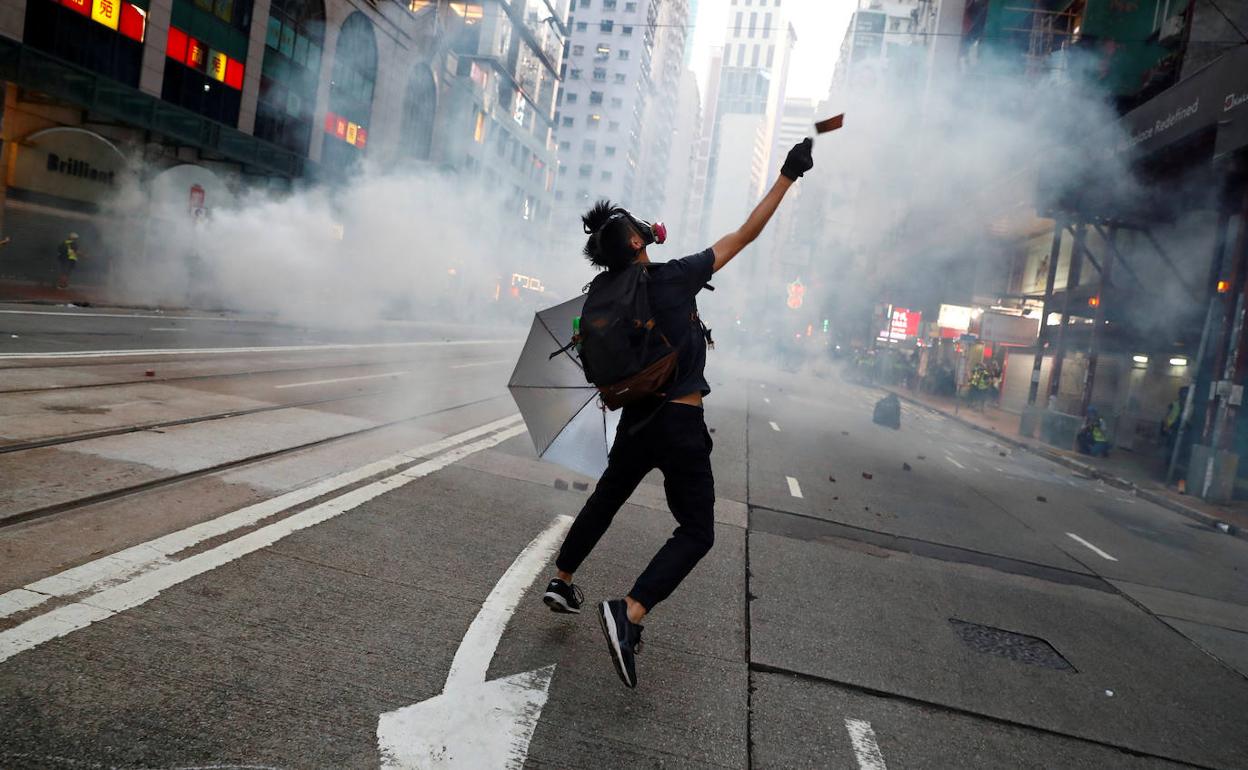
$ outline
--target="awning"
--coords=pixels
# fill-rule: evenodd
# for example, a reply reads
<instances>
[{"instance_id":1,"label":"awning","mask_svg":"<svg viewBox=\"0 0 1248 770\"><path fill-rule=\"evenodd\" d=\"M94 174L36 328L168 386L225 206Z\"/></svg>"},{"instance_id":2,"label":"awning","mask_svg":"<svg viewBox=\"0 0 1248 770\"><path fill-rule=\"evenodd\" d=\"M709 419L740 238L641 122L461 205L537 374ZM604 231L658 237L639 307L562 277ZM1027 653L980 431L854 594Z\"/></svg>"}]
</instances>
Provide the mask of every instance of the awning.
<instances>
[{"instance_id":1,"label":"awning","mask_svg":"<svg viewBox=\"0 0 1248 770\"><path fill-rule=\"evenodd\" d=\"M1178 83L1124 116L1121 121L1127 135L1119 144L1118 151L1132 150L1139 155L1146 155L1205 130L1216 129L1215 158L1248 146L1248 46L1238 46L1185 80Z\"/></svg>"}]
</instances>

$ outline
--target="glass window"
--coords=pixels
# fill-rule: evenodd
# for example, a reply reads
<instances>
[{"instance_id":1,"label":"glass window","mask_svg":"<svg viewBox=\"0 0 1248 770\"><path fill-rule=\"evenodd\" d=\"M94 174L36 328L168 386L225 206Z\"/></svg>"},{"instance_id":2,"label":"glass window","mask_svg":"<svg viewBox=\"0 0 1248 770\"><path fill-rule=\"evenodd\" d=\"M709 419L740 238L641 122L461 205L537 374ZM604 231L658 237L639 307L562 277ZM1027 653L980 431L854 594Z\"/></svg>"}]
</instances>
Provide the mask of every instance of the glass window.
<instances>
[{"instance_id":1,"label":"glass window","mask_svg":"<svg viewBox=\"0 0 1248 770\"><path fill-rule=\"evenodd\" d=\"M580 178L589 178L592 174L593 169L591 164L583 164L578 169Z\"/></svg>"},{"instance_id":2,"label":"glass window","mask_svg":"<svg viewBox=\"0 0 1248 770\"><path fill-rule=\"evenodd\" d=\"M737 46L737 57L736 66L744 66L744 58L746 47L744 44Z\"/></svg>"},{"instance_id":3,"label":"glass window","mask_svg":"<svg viewBox=\"0 0 1248 770\"><path fill-rule=\"evenodd\" d=\"M607 182L611 181L613 176L612 171L601 171L601 177L602 181Z\"/></svg>"},{"instance_id":4,"label":"glass window","mask_svg":"<svg viewBox=\"0 0 1248 770\"><path fill-rule=\"evenodd\" d=\"M614 77L615 84L622 84L626 83L626 73L616 73Z\"/></svg>"},{"instance_id":5,"label":"glass window","mask_svg":"<svg viewBox=\"0 0 1248 770\"><path fill-rule=\"evenodd\" d=\"M584 46L579 44L572 47L572 54L576 56L581 56L584 52Z\"/></svg>"},{"instance_id":6,"label":"glass window","mask_svg":"<svg viewBox=\"0 0 1248 770\"><path fill-rule=\"evenodd\" d=\"M767 12L764 17L763 36L766 37L770 35L772 19L772 12Z\"/></svg>"},{"instance_id":7,"label":"glass window","mask_svg":"<svg viewBox=\"0 0 1248 770\"><path fill-rule=\"evenodd\" d=\"M614 21L609 19L605 19L600 22L600 31L605 34L610 34L613 30L614 25Z\"/></svg>"},{"instance_id":8,"label":"glass window","mask_svg":"<svg viewBox=\"0 0 1248 770\"><path fill-rule=\"evenodd\" d=\"M567 104L573 104L577 103L578 95L575 93L567 93L565 100Z\"/></svg>"},{"instance_id":9,"label":"glass window","mask_svg":"<svg viewBox=\"0 0 1248 770\"><path fill-rule=\"evenodd\" d=\"M769 46L766 61L766 66L769 68L773 66L775 49L775 44Z\"/></svg>"},{"instance_id":10,"label":"glass window","mask_svg":"<svg viewBox=\"0 0 1248 770\"><path fill-rule=\"evenodd\" d=\"M559 149L562 151L566 151L570 150L570 141L559 141Z\"/></svg>"},{"instance_id":11,"label":"glass window","mask_svg":"<svg viewBox=\"0 0 1248 770\"><path fill-rule=\"evenodd\" d=\"M611 106L614 108L621 108L623 104L622 98L618 97L613 97L611 100Z\"/></svg>"},{"instance_id":12,"label":"glass window","mask_svg":"<svg viewBox=\"0 0 1248 770\"><path fill-rule=\"evenodd\" d=\"M586 22L577 22L576 27L577 32L583 32L587 31L588 25Z\"/></svg>"},{"instance_id":13,"label":"glass window","mask_svg":"<svg viewBox=\"0 0 1248 770\"><path fill-rule=\"evenodd\" d=\"M593 73L593 80L597 82L604 82L606 79L606 70L603 68L594 68Z\"/></svg>"},{"instance_id":14,"label":"glass window","mask_svg":"<svg viewBox=\"0 0 1248 770\"><path fill-rule=\"evenodd\" d=\"M607 129L611 132L618 132L620 125L618 121L610 121Z\"/></svg>"},{"instance_id":15,"label":"glass window","mask_svg":"<svg viewBox=\"0 0 1248 770\"><path fill-rule=\"evenodd\" d=\"M595 140L589 139L583 141L583 151L591 154L596 151L596 144Z\"/></svg>"},{"instance_id":16,"label":"glass window","mask_svg":"<svg viewBox=\"0 0 1248 770\"><path fill-rule=\"evenodd\" d=\"M616 148L613 146L606 146L604 149L604 154L608 157L614 157L616 153Z\"/></svg>"},{"instance_id":17,"label":"glass window","mask_svg":"<svg viewBox=\"0 0 1248 770\"><path fill-rule=\"evenodd\" d=\"M617 0L603 0L603 6L604 10L615 10L617 5Z\"/></svg>"},{"instance_id":18,"label":"glass window","mask_svg":"<svg viewBox=\"0 0 1248 770\"><path fill-rule=\"evenodd\" d=\"M274 16L270 16L267 21L266 34L266 47L273 49L278 49L280 42L282 24L279 18Z\"/></svg>"},{"instance_id":19,"label":"glass window","mask_svg":"<svg viewBox=\"0 0 1248 770\"><path fill-rule=\"evenodd\" d=\"M751 56L751 66L756 68L759 64L760 51L760 47L758 44L754 44Z\"/></svg>"},{"instance_id":20,"label":"glass window","mask_svg":"<svg viewBox=\"0 0 1248 770\"><path fill-rule=\"evenodd\" d=\"M625 49L620 49L617 53L619 60L629 60L629 51Z\"/></svg>"},{"instance_id":21,"label":"glass window","mask_svg":"<svg viewBox=\"0 0 1248 770\"><path fill-rule=\"evenodd\" d=\"M636 12L637 8L637 2L625 2L625 13L632 13Z\"/></svg>"},{"instance_id":22,"label":"glass window","mask_svg":"<svg viewBox=\"0 0 1248 770\"><path fill-rule=\"evenodd\" d=\"M562 117L562 126L567 128L573 127L574 123L574 119L571 117Z\"/></svg>"},{"instance_id":23,"label":"glass window","mask_svg":"<svg viewBox=\"0 0 1248 770\"><path fill-rule=\"evenodd\" d=\"M621 35L627 37L632 36L633 32L633 26L629 25L623 25L621 28Z\"/></svg>"},{"instance_id":24,"label":"glass window","mask_svg":"<svg viewBox=\"0 0 1248 770\"><path fill-rule=\"evenodd\" d=\"M757 24L757 12L751 12L749 20L748 35L751 39L755 36Z\"/></svg>"},{"instance_id":25,"label":"glass window","mask_svg":"<svg viewBox=\"0 0 1248 770\"><path fill-rule=\"evenodd\" d=\"M591 91L589 101L590 105L599 105L603 103L604 96L602 92L598 91Z\"/></svg>"},{"instance_id":26,"label":"glass window","mask_svg":"<svg viewBox=\"0 0 1248 770\"><path fill-rule=\"evenodd\" d=\"M582 70L574 68L570 72L570 79L574 80L578 80L581 78Z\"/></svg>"}]
</instances>

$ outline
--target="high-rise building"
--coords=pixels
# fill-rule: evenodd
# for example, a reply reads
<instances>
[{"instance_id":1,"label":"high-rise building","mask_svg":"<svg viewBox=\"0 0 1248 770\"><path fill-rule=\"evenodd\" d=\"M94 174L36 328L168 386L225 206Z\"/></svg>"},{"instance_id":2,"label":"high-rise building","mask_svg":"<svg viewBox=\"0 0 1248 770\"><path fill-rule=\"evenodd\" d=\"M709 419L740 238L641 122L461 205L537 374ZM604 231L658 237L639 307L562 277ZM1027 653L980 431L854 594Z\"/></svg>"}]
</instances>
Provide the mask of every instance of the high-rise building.
<instances>
[{"instance_id":1,"label":"high-rise building","mask_svg":"<svg viewBox=\"0 0 1248 770\"><path fill-rule=\"evenodd\" d=\"M707 177L706 222L712 233L739 226L757 200L769 175L773 138L779 127L792 48L796 42L796 35L780 0L758 0L748 6L744 0L731 0L724 48L720 66L720 79Z\"/></svg>"},{"instance_id":2,"label":"high-rise building","mask_svg":"<svg viewBox=\"0 0 1248 770\"><path fill-rule=\"evenodd\" d=\"M665 208L665 193L673 149L673 137L681 104L679 100L685 50L687 46L689 9L687 0L655 0L660 3L651 68L651 81L642 124L639 170L633 196L633 204L643 210L656 211Z\"/></svg>"},{"instance_id":3,"label":"high-rise building","mask_svg":"<svg viewBox=\"0 0 1248 770\"><path fill-rule=\"evenodd\" d=\"M700 242L693 210L693 202L696 198L700 207L700 195L696 191L698 182L697 173L702 111L696 76L690 69L684 69L681 74L679 89L676 100L676 115L670 138L670 160L666 168L660 170L665 186L663 205L655 214L668 224L670 246L669 255L681 256L703 248L706 244Z\"/></svg>"},{"instance_id":4,"label":"high-rise building","mask_svg":"<svg viewBox=\"0 0 1248 770\"><path fill-rule=\"evenodd\" d=\"M700 248L708 243L706 196L708 192L708 177L716 119L723 48L713 47L710 53L709 68L696 141L692 158L691 181L686 209L689 234L696 240L693 248Z\"/></svg>"},{"instance_id":5,"label":"high-rise building","mask_svg":"<svg viewBox=\"0 0 1248 770\"><path fill-rule=\"evenodd\" d=\"M652 85L652 62L661 0L574 0L569 23L569 37L563 63L564 85L557 114L558 174L556 197L560 220L572 221L597 198L609 198L627 206L636 201L641 160L643 122Z\"/></svg>"}]
</instances>

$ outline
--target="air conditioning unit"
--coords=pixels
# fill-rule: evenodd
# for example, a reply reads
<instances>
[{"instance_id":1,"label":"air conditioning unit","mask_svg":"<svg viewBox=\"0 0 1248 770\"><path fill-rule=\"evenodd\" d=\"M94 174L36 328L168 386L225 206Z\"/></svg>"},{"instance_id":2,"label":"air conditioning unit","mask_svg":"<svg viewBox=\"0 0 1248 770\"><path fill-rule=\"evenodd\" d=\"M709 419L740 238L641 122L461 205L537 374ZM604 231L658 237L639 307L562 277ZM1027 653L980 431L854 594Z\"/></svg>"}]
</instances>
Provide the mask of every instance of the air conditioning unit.
<instances>
[{"instance_id":1,"label":"air conditioning unit","mask_svg":"<svg viewBox=\"0 0 1248 770\"><path fill-rule=\"evenodd\" d=\"M1159 31L1159 42L1163 45L1170 45L1180 43L1184 28L1184 15L1180 13L1168 17L1163 22Z\"/></svg>"}]
</instances>

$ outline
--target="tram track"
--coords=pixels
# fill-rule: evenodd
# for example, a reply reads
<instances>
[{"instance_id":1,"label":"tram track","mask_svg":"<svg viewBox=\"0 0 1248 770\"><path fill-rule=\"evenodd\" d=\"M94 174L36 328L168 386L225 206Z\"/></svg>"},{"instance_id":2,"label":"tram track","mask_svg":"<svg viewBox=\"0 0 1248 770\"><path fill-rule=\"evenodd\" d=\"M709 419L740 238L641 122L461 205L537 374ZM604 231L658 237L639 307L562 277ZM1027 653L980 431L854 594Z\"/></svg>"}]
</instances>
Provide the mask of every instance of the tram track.
<instances>
[{"instance_id":1,"label":"tram track","mask_svg":"<svg viewBox=\"0 0 1248 770\"><path fill-rule=\"evenodd\" d=\"M213 465L75 498L6 515L0 515L0 530L31 521L105 502L111 501L174 485L206 476L251 465L364 435L410 422L506 398L506 393L469 400L336 435L264 452ZM275 409L296 408L290 405L272 407ZM124 432L135 432L138 427Z\"/></svg>"}]
</instances>

